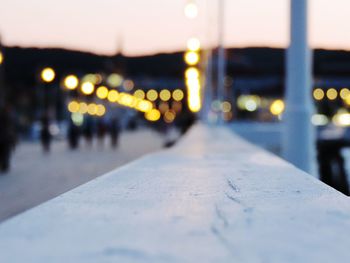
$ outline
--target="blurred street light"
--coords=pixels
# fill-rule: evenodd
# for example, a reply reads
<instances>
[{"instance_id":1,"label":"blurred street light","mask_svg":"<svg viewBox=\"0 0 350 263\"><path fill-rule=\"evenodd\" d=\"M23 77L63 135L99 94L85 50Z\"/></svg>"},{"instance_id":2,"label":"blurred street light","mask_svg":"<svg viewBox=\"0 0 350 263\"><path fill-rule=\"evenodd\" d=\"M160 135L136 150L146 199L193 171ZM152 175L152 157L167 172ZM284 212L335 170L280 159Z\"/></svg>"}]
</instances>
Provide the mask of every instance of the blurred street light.
<instances>
[{"instance_id":1,"label":"blurred street light","mask_svg":"<svg viewBox=\"0 0 350 263\"><path fill-rule=\"evenodd\" d=\"M2 64L4 60L4 56L2 52L0 50L0 66Z\"/></svg>"},{"instance_id":2,"label":"blurred street light","mask_svg":"<svg viewBox=\"0 0 350 263\"><path fill-rule=\"evenodd\" d=\"M67 76L64 80L64 85L67 89L72 90L76 89L79 83L79 82L78 78L74 75L71 75Z\"/></svg>"},{"instance_id":3,"label":"blurred street light","mask_svg":"<svg viewBox=\"0 0 350 263\"><path fill-rule=\"evenodd\" d=\"M283 113L284 109L285 109L285 105L283 101L279 99L277 100L276 100L271 104L270 109L270 110L272 114L277 116Z\"/></svg>"},{"instance_id":4,"label":"blurred street light","mask_svg":"<svg viewBox=\"0 0 350 263\"><path fill-rule=\"evenodd\" d=\"M81 90L84 95L91 95L93 93L95 88L94 89L94 84L90 82L84 82L81 86Z\"/></svg>"},{"instance_id":5,"label":"blurred street light","mask_svg":"<svg viewBox=\"0 0 350 263\"><path fill-rule=\"evenodd\" d=\"M195 51L195 52L199 51L201 46L200 41L196 38L190 38L187 43L187 49L191 51Z\"/></svg>"},{"instance_id":6,"label":"blurred street light","mask_svg":"<svg viewBox=\"0 0 350 263\"><path fill-rule=\"evenodd\" d=\"M145 97L145 92L143 90L139 89L135 91L134 94L135 97L140 99L144 99Z\"/></svg>"},{"instance_id":7,"label":"blurred street light","mask_svg":"<svg viewBox=\"0 0 350 263\"><path fill-rule=\"evenodd\" d=\"M151 110L145 113L145 118L150 121L156 121L160 119L161 115L160 111L156 109L151 109Z\"/></svg>"},{"instance_id":8,"label":"blurred street light","mask_svg":"<svg viewBox=\"0 0 350 263\"><path fill-rule=\"evenodd\" d=\"M173 100L177 101L181 101L184 97L184 94L182 90L178 89L177 89L175 90L174 90L172 95L173 99Z\"/></svg>"},{"instance_id":9,"label":"blurred street light","mask_svg":"<svg viewBox=\"0 0 350 263\"><path fill-rule=\"evenodd\" d=\"M158 96L158 94L156 90L152 89L148 91L146 95L148 100L153 101L157 100Z\"/></svg>"},{"instance_id":10,"label":"blurred street light","mask_svg":"<svg viewBox=\"0 0 350 263\"><path fill-rule=\"evenodd\" d=\"M184 11L186 17L192 19L196 18L198 15L198 8L194 1L189 1L186 5Z\"/></svg>"},{"instance_id":11,"label":"blurred street light","mask_svg":"<svg viewBox=\"0 0 350 263\"><path fill-rule=\"evenodd\" d=\"M48 83L52 82L55 78L55 72L52 68L48 67L46 68L44 68L41 72L41 78L43 82Z\"/></svg>"},{"instance_id":12,"label":"blurred street light","mask_svg":"<svg viewBox=\"0 0 350 263\"><path fill-rule=\"evenodd\" d=\"M112 73L112 74L108 76L107 81L108 85L114 88L118 87L119 86L123 83L123 77L120 75L116 73Z\"/></svg>"},{"instance_id":13,"label":"blurred street light","mask_svg":"<svg viewBox=\"0 0 350 263\"><path fill-rule=\"evenodd\" d=\"M107 87L103 86L101 86L97 88L96 93L97 97L100 99L106 99L108 95L108 91Z\"/></svg>"},{"instance_id":14,"label":"blurred street light","mask_svg":"<svg viewBox=\"0 0 350 263\"><path fill-rule=\"evenodd\" d=\"M188 65L193 66L197 64L198 64L198 63L200 59L199 54L195 52L191 51L189 51L185 53L185 58L184 56L185 61Z\"/></svg>"},{"instance_id":15,"label":"blurred street light","mask_svg":"<svg viewBox=\"0 0 350 263\"><path fill-rule=\"evenodd\" d=\"M165 89L161 91L159 95L161 100L163 101L167 101L171 98L171 94L169 90Z\"/></svg>"}]
</instances>

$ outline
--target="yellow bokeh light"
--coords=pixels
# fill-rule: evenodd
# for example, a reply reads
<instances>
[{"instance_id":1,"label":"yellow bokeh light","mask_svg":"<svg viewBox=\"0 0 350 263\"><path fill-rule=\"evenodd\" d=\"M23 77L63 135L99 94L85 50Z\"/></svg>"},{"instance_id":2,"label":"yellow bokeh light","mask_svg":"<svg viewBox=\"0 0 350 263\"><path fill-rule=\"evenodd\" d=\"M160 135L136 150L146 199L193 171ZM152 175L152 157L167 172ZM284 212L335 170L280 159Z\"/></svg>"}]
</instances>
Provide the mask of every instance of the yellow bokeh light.
<instances>
[{"instance_id":1,"label":"yellow bokeh light","mask_svg":"<svg viewBox=\"0 0 350 263\"><path fill-rule=\"evenodd\" d=\"M109 93L108 88L104 86L101 86L97 88L96 93L97 97L100 99L106 99Z\"/></svg>"},{"instance_id":2,"label":"yellow bokeh light","mask_svg":"<svg viewBox=\"0 0 350 263\"><path fill-rule=\"evenodd\" d=\"M184 59L187 64L191 66L197 65L200 59L199 54L195 52L191 51L189 51L185 53Z\"/></svg>"},{"instance_id":3,"label":"yellow bokeh light","mask_svg":"<svg viewBox=\"0 0 350 263\"><path fill-rule=\"evenodd\" d=\"M182 90L178 89L174 90L172 94L173 100L178 101L180 101L184 98L184 94Z\"/></svg>"},{"instance_id":4,"label":"yellow bokeh light","mask_svg":"<svg viewBox=\"0 0 350 263\"><path fill-rule=\"evenodd\" d=\"M107 79L107 81L108 85L115 88L116 87L120 86L123 82L123 77L120 75L116 73L112 73L114 74L109 75Z\"/></svg>"},{"instance_id":5,"label":"yellow bokeh light","mask_svg":"<svg viewBox=\"0 0 350 263\"><path fill-rule=\"evenodd\" d=\"M350 90L348 88L345 88L341 89L340 93L340 97L344 100L345 100L349 99L350 95Z\"/></svg>"},{"instance_id":6,"label":"yellow bokeh light","mask_svg":"<svg viewBox=\"0 0 350 263\"><path fill-rule=\"evenodd\" d=\"M222 102L221 106L221 110L225 113L227 113L231 111L232 107L231 103L227 101L223 101L225 102Z\"/></svg>"},{"instance_id":7,"label":"yellow bokeh light","mask_svg":"<svg viewBox=\"0 0 350 263\"><path fill-rule=\"evenodd\" d=\"M136 90L134 93L134 95L136 98L143 99L145 98L145 92L144 91L139 89L140 90Z\"/></svg>"},{"instance_id":8,"label":"yellow bokeh light","mask_svg":"<svg viewBox=\"0 0 350 263\"><path fill-rule=\"evenodd\" d=\"M193 19L197 17L198 15L198 9L197 5L193 2L188 2L185 7L184 10L185 16L188 18Z\"/></svg>"},{"instance_id":9,"label":"yellow bokeh light","mask_svg":"<svg viewBox=\"0 0 350 263\"><path fill-rule=\"evenodd\" d=\"M4 59L3 53L0 51L0 65L3 63Z\"/></svg>"},{"instance_id":10,"label":"yellow bokeh light","mask_svg":"<svg viewBox=\"0 0 350 263\"><path fill-rule=\"evenodd\" d=\"M79 103L76 101L72 101L68 104L68 108L69 112L73 113L78 112L79 108Z\"/></svg>"},{"instance_id":11,"label":"yellow bokeh light","mask_svg":"<svg viewBox=\"0 0 350 263\"><path fill-rule=\"evenodd\" d=\"M133 107L134 105L134 97L132 95L125 93L121 93L118 99L118 103L125 106L129 107Z\"/></svg>"},{"instance_id":12,"label":"yellow bokeh light","mask_svg":"<svg viewBox=\"0 0 350 263\"><path fill-rule=\"evenodd\" d=\"M331 88L327 90L326 94L328 99L331 100L335 100L337 98L338 94L337 90L333 89L335 88Z\"/></svg>"},{"instance_id":13,"label":"yellow bokeh light","mask_svg":"<svg viewBox=\"0 0 350 263\"><path fill-rule=\"evenodd\" d=\"M152 89L148 91L146 95L148 100L153 101L157 100L158 96L158 94L156 90Z\"/></svg>"},{"instance_id":14,"label":"yellow bokeh light","mask_svg":"<svg viewBox=\"0 0 350 263\"><path fill-rule=\"evenodd\" d=\"M201 108L201 101L200 86L198 85L189 85L187 90L188 96L187 98L188 104L189 109L193 112L199 112Z\"/></svg>"},{"instance_id":15,"label":"yellow bokeh light","mask_svg":"<svg viewBox=\"0 0 350 263\"><path fill-rule=\"evenodd\" d=\"M91 115L96 115L97 111L97 105L94 103L92 103L88 105L88 109L87 112Z\"/></svg>"},{"instance_id":16,"label":"yellow bokeh light","mask_svg":"<svg viewBox=\"0 0 350 263\"><path fill-rule=\"evenodd\" d=\"M89 74L85 75L82 79L83 82L90 82L94 84L94 85L99 84L102 80L102 79L101 75L97 74Z\"/></svg>"},{"instance_id":17,"label":"yellow bokeh light","mask_svg":"<svg viewBox=\"0 0 350 263\"><path fill-rule=\"evenodd\" d=\"M279 99L277 100L276 100L271 104L270 108L270 112L274 115L281 115L279 114L283 113L284 109L285 109L285 105L283 101Z\"/></svg>"},{"instance_id":18,"label":"yellow bokeh light","mask_svg":"<svg viewBox=\"0 0 350 263\"><path fill-rule=\"evenodd\" d=\"M84 102L80 102L79 105L79 112L80 114L84 114L87 113L88 109L88 105Z\"/></svg>"},{"instance_id":19,"label":"yellow bokeh light","mask_svg":"<svg viewBox=\"0 0 350 263\"><path fill-rule=\"evenodd\" d=\"M161 115L160 111L156 109L153 109L145 113L145 118L150 121L156 121L160 119Z\"/></svg>"},{"instance_id":20,"label":"yellow bokeh light","mask_svg":"<svg viewBox=\"0 0 350 263\"><path fill-rule=\"evenodd\" d=\"M116 102L118 99L119 95L118 91L114 90L110 90L108 93L107 100L108 98L108 101L112 102Z\"/></svg>"},{"instance_id":21,"label":"yellow bokeh light","mask_svg":"<svg viewBox=\"0 0 350 263\"><path fill-rule=\"evenodd\" d=\"M135 107L138 111L144 112L148 112L148 111L152 110L153 106L153 104L149 101L145 100L142 100L138 101Z\"/></svg>"},{"instance_id":22,"label":"yellow bokeh light","mask_svg":"<svg viewBox=\"0 0 350 263\"><path fill-rule=\"evenodd\" d=\"M199 70L197 68L193 67L188 67L190 68L186 69L185 74L186 79L198 79L200 75Z\"/></svg>"},{"instance_id":23,"label":"yellow bokeh light","mask_svg":"<svg viewBox=\"0 0 350 263\"><path fill-rule=\"evenodd\" d=\"M175 119L176 115L175 112L174 112L171 110L167 111L166 111L164 115L164 118L163 118L166 123L172 123Z\"/></svg>"},{"instance_id":24,"label":"yellow bokeh light","mask_svg":"<svg viewBox=\"0 0 350 263\"><path fill-rule=\"evenodd\" d=\"M159 95L160 99L163 101L168 101L171 97L171 92L169 90L165 89L161 91Z\"/></svg>"},{"instance_id":25,"label":"yellow bokeh light","mask_svg":"<svg viewBox=\"0 0 350 263\"><path fill-rule=\"evenodd\" d=\"M100 104L98 106L97 104L96 115L99 116L103 116L105 114L106 110L105 106Z\"/></svg>"},{"instance_id":26,"label":"yellow bokeh light","mask_svg":"<svg viewBox=\"0 0 350 263\"><path fill-rule=\"evenodd\" d=\"M315 89L313 92L313 96L315 100L322 100L324 98L325 94L323 90L319 88Z\"/></svg>"},{"instance_id":27,"label":"yellow bokeh light","mask_svg":"<svg viewBox=\"0 0 350 263\"><path fill-rule=\"evenodd\" d=\"M86 95L91 95L94 91L95 88L93 83L91 82L84 82L83 84L82 82L81 89L82 93Z\"/></svg>"},{"instance_id":28,"label":"yellow bokeh light","mask_svg":"<svg viewBox=\"0 0 350 263\"><path fill-rule=\"evenodd\" d=\"M190 38L187 42L187 46L188 50L193 51L199 51L201 46L199 39L195 38Z\"/></svg>"},{"instance_id":29,"label":"yellow bokeh light","mask_svg":"<svg viewBox=\"0 0 350 263\"><path fill-rule=\"evenodd\" d=\"M65 77L64 81L64 85L67 89L72 90L76 89L79 84L79 79L74 75L67 75L69 76Z\"/></svg>"},{"instance_id":30,"label":"yellow bokeh light","mask_svg":"<svg viewBox=\"0 0 350 263\"><path fill-rule=\"evenodd\" d=\"M49 68L44 68L41 72L41 78L44 82L48 83L53 81L55 77L55 71L51 68L47 67Z\"/></svg>"}]
</instances>

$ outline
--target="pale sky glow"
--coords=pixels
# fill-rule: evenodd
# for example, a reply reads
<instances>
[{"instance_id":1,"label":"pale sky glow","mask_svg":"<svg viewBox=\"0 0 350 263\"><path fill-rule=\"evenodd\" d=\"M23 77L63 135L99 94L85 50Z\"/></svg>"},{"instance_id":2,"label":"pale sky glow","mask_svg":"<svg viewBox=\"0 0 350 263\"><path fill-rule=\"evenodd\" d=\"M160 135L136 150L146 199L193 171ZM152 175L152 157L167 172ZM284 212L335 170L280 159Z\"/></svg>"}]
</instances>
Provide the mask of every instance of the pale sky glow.
<instances>
[{"instance_id":1,"label":"pale sky glow","mask_svg":"<svg viewBox=\"0 0 350 263\"><path fill-rule=\"evenodd\" d=\"M188 38L192 36L198 36L203 43L215 43L216 35L216 0L197 0L199 7L199 17L195 20L187 20L183 11L186 0L37 0L0 0L0 34L5 45L12 45L49 47L62 47L105 54L114 54L121 45L123 52L130 55L171 51L184 49ZM226 0L225 39L226 46L232 47L255 46L262 46L286 47L288 43L289 21L289 0ZM350 49L350 18L349 14L350 6L350 0L310 0L310 43L314 47Z\"/></svg>"}]
</instances>

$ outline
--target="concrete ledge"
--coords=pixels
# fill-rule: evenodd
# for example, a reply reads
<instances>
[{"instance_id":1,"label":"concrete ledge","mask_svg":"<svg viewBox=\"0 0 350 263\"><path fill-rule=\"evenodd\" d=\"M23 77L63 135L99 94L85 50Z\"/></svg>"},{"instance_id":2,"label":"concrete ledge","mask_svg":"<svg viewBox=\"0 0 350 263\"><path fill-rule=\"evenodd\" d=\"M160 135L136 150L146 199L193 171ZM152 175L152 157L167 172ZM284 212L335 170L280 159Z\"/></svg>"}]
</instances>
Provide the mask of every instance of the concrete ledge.
<instances>
[{"instance_id":1,"label":"concrete ledge","mask_svg":"<svg viewBox=\"0 0 350 263\"><path fill-rule=\"evenodd\" d=\"M0 262L85 262L216 262L284 262L347 262L350 257L350 206L348 198L280 159L244 141L223 128L210 128L198 125L174 148L144 157L122 168L105 175L7 221L0 225Z\"/></svg>"}]
</instances>

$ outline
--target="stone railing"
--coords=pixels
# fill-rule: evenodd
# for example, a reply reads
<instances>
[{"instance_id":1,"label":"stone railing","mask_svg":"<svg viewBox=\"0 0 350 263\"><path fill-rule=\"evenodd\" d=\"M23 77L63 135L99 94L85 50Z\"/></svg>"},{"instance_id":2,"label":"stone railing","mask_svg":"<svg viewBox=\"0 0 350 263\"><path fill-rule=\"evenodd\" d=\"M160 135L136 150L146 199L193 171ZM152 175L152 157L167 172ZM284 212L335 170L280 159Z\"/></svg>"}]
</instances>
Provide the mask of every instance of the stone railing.
<instances>
[{"instance_id":1,"label":"stone railing","mask_svg":"<svg viewBox=\"0 0 350 263\"><path fill-rule=\"evenodd\" d=\"M224 128L210 128L198 124L173 148L146 156L4 222L0 226L0 262L75 262L153 262L230 262L284 262L348 262L350 255L350 201L347 197L275 156L248 143Z\"/></svg>"}]
</instances>

